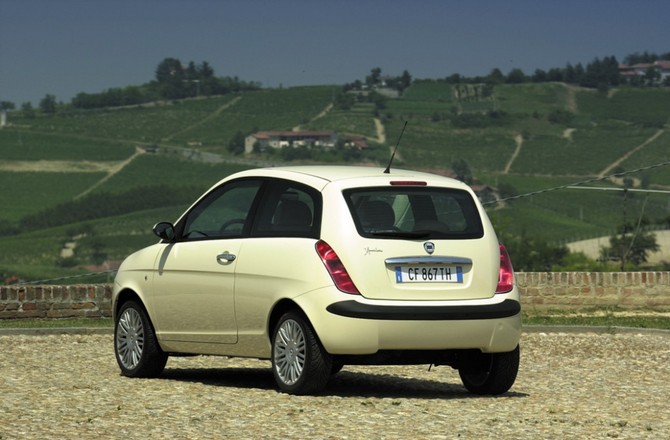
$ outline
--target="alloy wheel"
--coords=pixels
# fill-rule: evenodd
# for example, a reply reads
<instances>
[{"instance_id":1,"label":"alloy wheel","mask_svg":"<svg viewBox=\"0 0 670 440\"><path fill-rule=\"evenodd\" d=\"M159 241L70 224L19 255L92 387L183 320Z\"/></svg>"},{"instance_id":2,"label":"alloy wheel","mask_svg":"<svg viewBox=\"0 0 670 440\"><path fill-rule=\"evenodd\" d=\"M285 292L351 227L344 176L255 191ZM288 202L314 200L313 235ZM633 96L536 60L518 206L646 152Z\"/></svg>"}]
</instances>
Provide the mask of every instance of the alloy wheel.
<instances>
[{"instance_id":1,"label":"alloy wheel","mask_svg":"<svg viewBox=\"0 0 670 440\"><path fill-rule=\"evenodd\" d=\"M300 378L303 372L305 366L307 350L305 336L303 330L298 322L290 319L283 322L278 331L274 349L275 366L277 374L283 383L289 386L295 384Z\"/></svg>"},{"instance_id":2,"label":"alloy wheel","mask_svg":"<svg viewBox=\"0 0 670 440\"><path fill-rule=\"evenodd\" d=\"M131 370L135 369L140 363L144 348L145 334L142 319L138 311L133 308L127 308L119 318L116 334L116 344L119 361L126 369Z\"/></svg>"}]
</instances>

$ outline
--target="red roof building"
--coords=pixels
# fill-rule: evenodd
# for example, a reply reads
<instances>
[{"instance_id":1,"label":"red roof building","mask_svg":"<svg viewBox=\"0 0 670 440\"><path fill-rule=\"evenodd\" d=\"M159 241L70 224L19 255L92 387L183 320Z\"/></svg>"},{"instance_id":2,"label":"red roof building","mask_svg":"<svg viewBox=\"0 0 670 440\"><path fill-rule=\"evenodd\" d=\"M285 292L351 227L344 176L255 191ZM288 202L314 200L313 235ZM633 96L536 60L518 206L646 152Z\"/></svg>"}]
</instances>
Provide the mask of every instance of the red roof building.
<instances>
[{"instance_id":1,"label":"red roof building","mask_svg":"<svg viewBox=\"0 0 670 440\"><path fill-rule=\"evenodd\" d=\"M282 148L288 146L303 146L334 147L336 143L337 139L335 132L329 131L262 131L250 135L245 138L245 152L250 153L254 151L254 148L258 148L262 151L268 148Z\"/></svg>"},{"instance_id":2,"label":"red roof building","mask_svg":"<svg viewBox=\"0 0 670 440\"><path fill-rule=\"evenodd\" d=\"M644 77L650 69L657 69L660 74L660 81L663 82L666 78L670 77L670 61L666 60L660 60L653 63L642 63L629 66L627 65L619 65L619 74L627 78L634 77Z\"/></svg>"}]
</instances>

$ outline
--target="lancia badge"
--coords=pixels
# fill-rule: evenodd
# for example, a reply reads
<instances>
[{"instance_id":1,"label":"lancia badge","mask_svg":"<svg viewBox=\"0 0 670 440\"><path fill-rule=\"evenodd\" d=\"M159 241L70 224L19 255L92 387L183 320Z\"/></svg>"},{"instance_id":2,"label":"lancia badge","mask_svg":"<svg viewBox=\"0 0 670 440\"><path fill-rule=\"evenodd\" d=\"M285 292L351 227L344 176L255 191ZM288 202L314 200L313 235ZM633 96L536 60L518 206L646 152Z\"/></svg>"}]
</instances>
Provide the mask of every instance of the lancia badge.
<instances>
[{"instance_id":1,"label":"lancia badge","mask_svg":"<svg viewBox=\"0 0 670 440\"><path fill-rule=\"evenodd\" d=\"M435 246L433 242L425 242L423 245L425 251L430 255L435 251Z\"/></svg>"}]
</instances>

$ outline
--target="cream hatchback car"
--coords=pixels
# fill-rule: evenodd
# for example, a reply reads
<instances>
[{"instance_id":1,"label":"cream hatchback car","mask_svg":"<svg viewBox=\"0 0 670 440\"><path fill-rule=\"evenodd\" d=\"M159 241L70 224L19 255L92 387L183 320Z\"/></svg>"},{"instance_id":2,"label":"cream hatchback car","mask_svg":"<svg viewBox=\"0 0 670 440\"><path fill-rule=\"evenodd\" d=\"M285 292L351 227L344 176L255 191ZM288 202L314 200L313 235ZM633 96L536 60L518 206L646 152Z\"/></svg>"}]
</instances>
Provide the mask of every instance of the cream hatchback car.
<instances>
[{"instance_id":1,"label":"cream hatchback car","mask_svg":"<svg viewBox=\"0 0 670 440\"><path fill-rule=\"evenodd\" d=\"M162 372L170 355L199 354L270 359L278 387L286 393L303 394L320 392L345 364L422 364L445 365L456 368L465 387L475 394L500 394L508 391L515 381L519 365L521 318L519 297L509 256L498 240L486 214L472 190L460 181L425 173L393 169L388 173L371 167L311 166L246 170L223 179L196 201L175 224L162 222L153 227L161 242L129 255L118 271L113 290L114 349L122 374L131 377L156 377Z\"/></svg>"}]
</instances>

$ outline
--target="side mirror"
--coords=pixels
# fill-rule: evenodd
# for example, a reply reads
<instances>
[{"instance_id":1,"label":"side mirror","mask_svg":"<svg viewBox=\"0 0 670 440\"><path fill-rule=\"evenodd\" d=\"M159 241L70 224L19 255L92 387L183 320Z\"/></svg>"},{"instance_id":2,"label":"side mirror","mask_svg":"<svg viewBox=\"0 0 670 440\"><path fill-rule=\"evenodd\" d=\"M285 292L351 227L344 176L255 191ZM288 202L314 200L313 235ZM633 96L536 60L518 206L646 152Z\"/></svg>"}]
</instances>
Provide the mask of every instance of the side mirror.
<instances>
[{"instance_id":1,"label":"side mirror","mask_svg":"<svg viewBox=\"0 0 670 440\"><path fill-rule=\"evenodd\" d=\"M153 227L153 231L155 235L164 240L170 242L174 241L175 237L175 230L173 224L168 222L159 222Z\"/></svg>"}]
</instances>

